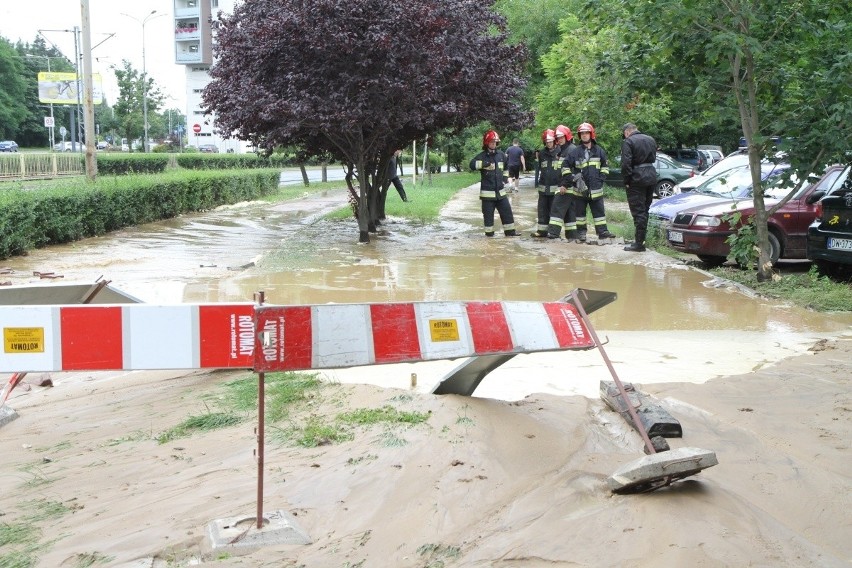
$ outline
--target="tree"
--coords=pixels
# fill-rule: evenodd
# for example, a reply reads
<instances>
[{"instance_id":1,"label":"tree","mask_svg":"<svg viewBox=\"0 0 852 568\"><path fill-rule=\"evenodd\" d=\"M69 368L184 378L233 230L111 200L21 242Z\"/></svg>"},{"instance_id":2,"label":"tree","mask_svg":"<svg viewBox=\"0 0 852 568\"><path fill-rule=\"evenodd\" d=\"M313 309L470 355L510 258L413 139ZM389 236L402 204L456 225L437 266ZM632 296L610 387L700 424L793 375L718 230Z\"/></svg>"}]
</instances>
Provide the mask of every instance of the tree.
<instances>
[{"instance_id":1,"label":"tree","mask_svg":"<svg viewBox=\"0 0 852 568\"><path fill-rule=\"evenodd\" d=\"M848 44L850 22L848 6L816 0L801 0L783 3L747 0L708 1L661 0L652 4L631 3L629 19L643 25L663 45L679 45L685 66L693 75L696 91L704 103L711 105L713 93L732 93L735 98L739 122L747 142L754 189L755 223L759 252L757 266L759 282L772 278L767 218L781 203L768 211L765 206L760 164L762 158L775 155L770 136L779 134L794 140L784 149L800 182L785 199L789 199L810 174L819 173L830 163L849 161L848 153L852 136L852 93L848 77L852 76L852 58ZM717 103L727 104L728 96L720 96Z\"/></svg>"},{"instance_id":2,"label":"tree","mask_svg":"<svg viewBox=\"0 0 852 568\"><path fill-rule=\"evenodd\" d=\"M0 137L7 139L16 135L21 124L26 118L28 113L26 105L26 81L23 75L23 63L19 55L5 38L0 37Z\"/></svg>"},{"instance_id":3,"label":"tree","mask_svg":"<svg viewBox=\"0 0 852 568\"><path fill-rule=\"evenodd\" d=\"M44 117L49 115L51 105L39 102L38 74L49 69L53 72L74 72L74 66L54 47L48 48L43 37L37 36L32 44L16 43L16 50L23 64L23 78L26 83L26 94L24 98L27 109L27 116L20 124L15 138L20 145L34 147L49 145L48 131L44 126ZM57 128L63 125L70 128L70 113L76 111L76 105L54 105L53 113Z\"/></svg>"},{"instance_id":4,"label":"tree","mask_svg":"<svg viewBox=\"0 0 852 568\"><path fill-rule=\"evenodd\" d=\"M163 102L164 96L151 78L133 68L127 60L122 60L122 67L114 70L119 88L119 96L114 106L116 117L118 124L117 128L128 141L144 136L143 111L143 98L147 92L147 104L150 122L151 115L159 109Z\"/></svg>"},{"instance_id":5,"label":"tree","mask_svg":"<svg viewBox=\"0 0 852 568\"><path fill-rule=\"evenodd\" d=\"M238 4L231 16L220 15L212 80L203 93L204 111L215 115L219 131L251 142L268 153L278 146L297 145L308 157L328 153L350 167L349 185L357 203L360 242L369 242L369 233L377 224L379 191L387 173L385 166L393 151L447 127L455 131L483 120L498 128L522 128L532 117L516 102L524 87L525 49L521 46L508 46L505 19L493 9L493 0L408 0L402 8L396 0L365 0L357 2L334 0L260 0ZM351 183L357 177L358 191Z\"/></svg>"}]
</instances>

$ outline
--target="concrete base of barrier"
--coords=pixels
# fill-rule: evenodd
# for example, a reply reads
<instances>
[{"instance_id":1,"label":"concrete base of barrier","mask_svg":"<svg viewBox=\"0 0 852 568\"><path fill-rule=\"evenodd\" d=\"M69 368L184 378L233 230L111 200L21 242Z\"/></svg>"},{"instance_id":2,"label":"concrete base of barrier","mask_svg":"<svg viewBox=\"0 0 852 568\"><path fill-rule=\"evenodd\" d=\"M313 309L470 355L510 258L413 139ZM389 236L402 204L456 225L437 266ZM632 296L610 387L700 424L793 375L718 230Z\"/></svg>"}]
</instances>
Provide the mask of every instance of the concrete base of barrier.
<instances>
[{"instance_id":1,"label":"concrete base of barrier","mask_svg":"<svg viewBox=\"0 0 852 568\"><path fill-rule=\"evenodd\" d=\"M308 544L312 542L309 536L297 523L293 516L282 510L278 510L263 516L263 528L257 529L257 516L230 517L213 521L208 526L208 536L211 549L218 551L226 550L238 555L242 552L248 553L253 550L267 546L287 544Z\"/></svg>"},{"instance_id":2,"label":"concrete base of barrier","mask_svg":"<svg viewBox=\"0 0 852 568\"><path fill-rule=\"evenodd\" d=\"M0 406L0 427L1 427L14 420L19 417L16 411L7 405L2 405L4 406Z\"/></svg>"}]
</instances>

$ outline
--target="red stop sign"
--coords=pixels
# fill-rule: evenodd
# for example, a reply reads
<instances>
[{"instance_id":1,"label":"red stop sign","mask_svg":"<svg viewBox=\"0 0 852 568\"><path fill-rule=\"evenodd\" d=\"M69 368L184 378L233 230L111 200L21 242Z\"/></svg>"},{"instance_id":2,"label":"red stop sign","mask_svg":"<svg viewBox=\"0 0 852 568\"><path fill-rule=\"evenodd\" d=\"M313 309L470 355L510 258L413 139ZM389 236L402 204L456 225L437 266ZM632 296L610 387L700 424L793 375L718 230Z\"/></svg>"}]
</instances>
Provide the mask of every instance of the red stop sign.
<instances>
[{"instance_id":1,"label":"red stop sign","mask_svg":"<svg viewBox=\"0 0 852 568\"><path fill-rule=\"evenodd\" d=\"M194 133L200 133L201 131L201 125L199 124L194 124L192 128Z\"/></svg>"}]
</instances>

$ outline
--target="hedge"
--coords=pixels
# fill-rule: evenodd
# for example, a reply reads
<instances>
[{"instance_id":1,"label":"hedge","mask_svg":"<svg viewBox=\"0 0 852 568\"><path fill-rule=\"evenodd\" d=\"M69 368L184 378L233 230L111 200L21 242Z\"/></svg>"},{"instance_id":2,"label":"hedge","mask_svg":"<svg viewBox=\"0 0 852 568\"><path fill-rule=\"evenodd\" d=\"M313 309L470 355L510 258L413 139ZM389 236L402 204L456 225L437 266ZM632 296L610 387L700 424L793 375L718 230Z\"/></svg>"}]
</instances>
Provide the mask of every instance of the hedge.
<instances>
[{"instance_id":1,"label":"hedge","mask_svg":"<svg viewBox=\"0 0 852 568\"><path fill-rule=\"evenodd\" d=\"M279 185L280 169L266 169L250 171L222 171L174 172L146 176L99 177L95 183L88 183L84 180L65 180L63 184L35 189L26 189L20 184L0 192L0 259L23 254L32 249L100 235L126 227L174 217L185 213L208 210L220 205L255 199L274 192Z\"/></svg>"}]
</instances>

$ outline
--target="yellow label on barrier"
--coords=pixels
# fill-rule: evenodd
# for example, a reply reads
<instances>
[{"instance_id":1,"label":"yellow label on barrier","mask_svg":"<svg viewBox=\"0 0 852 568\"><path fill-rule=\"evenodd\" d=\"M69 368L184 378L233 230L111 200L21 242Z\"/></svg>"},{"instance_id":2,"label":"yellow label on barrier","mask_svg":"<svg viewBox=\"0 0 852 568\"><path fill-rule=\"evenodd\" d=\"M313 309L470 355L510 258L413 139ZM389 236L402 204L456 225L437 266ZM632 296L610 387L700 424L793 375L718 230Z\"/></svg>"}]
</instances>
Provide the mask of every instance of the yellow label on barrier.
<instances>
[{"instance_id":1,"label":"yellow label on barrier","mask_svg":"<svg viewBox=\"0 0 852 568\"><path fill-rule=\"evenodd\" d=\"M44 328L4 328L3 331L5 353L43 353L45 349Z\"/></svg>"},{"instance_id":2,"label":"yellow label on barrier","mask_svg":"<svg viewBox=\"0 0 852 568\"><path fill-rule=\"evenodd\" d=\"M440 320L429 320L431 340L434 342L459 341L459 332L457 319L442 319Z\"/></svg>"}]
</instances>

